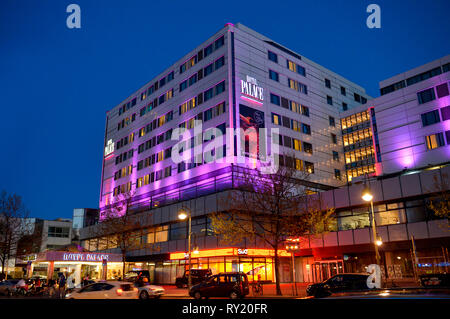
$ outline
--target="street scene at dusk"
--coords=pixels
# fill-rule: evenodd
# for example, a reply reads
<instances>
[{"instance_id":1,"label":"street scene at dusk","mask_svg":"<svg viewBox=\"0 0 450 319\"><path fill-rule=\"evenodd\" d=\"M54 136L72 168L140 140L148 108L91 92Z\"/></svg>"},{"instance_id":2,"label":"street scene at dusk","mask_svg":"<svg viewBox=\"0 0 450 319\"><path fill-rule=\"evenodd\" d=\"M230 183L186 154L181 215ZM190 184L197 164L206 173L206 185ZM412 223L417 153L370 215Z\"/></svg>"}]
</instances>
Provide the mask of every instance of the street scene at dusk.
<instances>
[{"instance_id":1,"label":"street scene at dusk","mask_svg":"<svg viewBox=\"0 0 450 319\"><path fill-rule=\"evenodd\" d=\"M329 303L337 304L359 300L367 304L390 300L426 300L440 306L450 301L450 37L449 1L285 1L209 2L187 3L179 1L59 1L7 0L0 3L0 78L3 118L0 131L3 136L0 177L0 304L5 306L30 302L83 304L83 300L146 303L182 317L254 316L260 318L276 318L275 303L288 302L286 309L302 304Z\"/></svg>"}]
</instances>

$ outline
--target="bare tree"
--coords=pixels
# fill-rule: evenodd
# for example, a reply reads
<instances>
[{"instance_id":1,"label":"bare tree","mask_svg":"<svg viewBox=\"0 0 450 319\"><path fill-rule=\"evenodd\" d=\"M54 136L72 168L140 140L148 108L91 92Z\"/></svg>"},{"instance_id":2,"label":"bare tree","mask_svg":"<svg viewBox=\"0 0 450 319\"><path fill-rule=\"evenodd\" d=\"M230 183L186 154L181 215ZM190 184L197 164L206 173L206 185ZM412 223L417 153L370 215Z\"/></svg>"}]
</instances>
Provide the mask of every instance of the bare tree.
<instances>
[{"instance_id":1,"label":"bare tree","mask_svg":"<svg viewBox=\"0 0 450 319\"><path fill-rule=\"evenodd\" d=\"M441 183L436 176L433 177L434 181L434 189L435 193L430 199L428 206L434 213L437 216L444 219L447 219L446 229L450 231L450 224L448 221L450 218L450 186L448 183L448 175L444 173L442 176Z\"/></svg>"},{"instance_id":2,"label":"bare tree","mask_svg":"<svg viewBox=\"0 0 450 319\"><path fill-rule=\"evenodd\" d=\"M32 221L28 218L29 213L23 205L21 197L15 194L7 194L6 191L2 191L0 195L0 260L2 268L2 273L7 278L7 270L5 270L10 259L17 257L18 252L17 247L22 237L28 235L32 232Z\"/></svg>"},{"instance_id":3,"label":"bare tree","mask_svg":"<svg viewBox=\"0 0 450 319\"><path fill-rule=\"evenodd\" d=\"M241 242L245 239L253 239L258 238L274 249L275 269L275 279L277 295L281 295L280 283L279 258L279 249L288 237L310 235L323 233L329 230L334 221L334 209L321 210L318 201L307 196L308 190L305 182L308 178L308 173L289 167L281 166L275 174L263 174L257 169L248 170L244 169L238 178L239 187L230 191L224 202L225 207L229 207L226 211L216 213L211 216L212 228L221 241L228 244L236 244Z\"/></svg>"},{"instance_id":4,"label":"bare tree","mask_svg":"<svg viewBox=\"0 0 450 319\"><path fill-rule=\"evenodd\" d=\"M130 210L134 194L135 193L127 192L119 195L117 200L108 208L101 212L99 224L94 227L94 236L99 239L99 246L119 249L122 256L123 267L122 270L122 279L125 274L125 261L127 253L136 249L149 248L141 240L145 234L144 228L140 220L139 215L131 213Z\"/></svg>"}]
</instances>

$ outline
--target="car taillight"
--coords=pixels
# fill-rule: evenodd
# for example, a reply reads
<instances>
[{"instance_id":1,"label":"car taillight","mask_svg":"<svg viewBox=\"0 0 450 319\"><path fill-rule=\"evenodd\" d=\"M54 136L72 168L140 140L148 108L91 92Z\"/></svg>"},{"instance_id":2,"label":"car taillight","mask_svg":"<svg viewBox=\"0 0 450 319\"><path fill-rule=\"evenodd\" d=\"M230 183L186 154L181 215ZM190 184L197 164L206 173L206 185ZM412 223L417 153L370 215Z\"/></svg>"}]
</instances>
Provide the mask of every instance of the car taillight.
<instances>
[{"instance_id":1,"label":"car taillight","mask_svg":"<svg viewBox=\"0 0 450 319\"><path fill-rule=\"evenodd\" d=\"M138 290L138 288L133 288L133 289L136 293Z\"/></svg>"},{"instance_id":2,"label":"car taillight","mask_svg":"<svg viewBox=\"0 0 450 319\"><path fill-rule=\"evenodd\" d=\"M117 295L121 296L123 292L124 291L120 288L116 290Z\"/></svg>"}]
</instances>

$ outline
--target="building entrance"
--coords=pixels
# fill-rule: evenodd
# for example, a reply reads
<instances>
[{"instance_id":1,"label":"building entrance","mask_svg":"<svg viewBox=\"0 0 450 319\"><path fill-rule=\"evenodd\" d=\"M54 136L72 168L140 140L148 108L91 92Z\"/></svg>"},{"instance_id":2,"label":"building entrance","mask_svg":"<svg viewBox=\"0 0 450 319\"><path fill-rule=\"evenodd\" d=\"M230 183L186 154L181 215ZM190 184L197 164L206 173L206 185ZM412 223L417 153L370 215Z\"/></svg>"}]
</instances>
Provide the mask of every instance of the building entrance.
<instances>
[{"instance_id":1,"label":"building entrance","mask_svg":"<svg viewBox=\"0 0 450 319\"><path fill-rule=\"evenodd\" d=\"M313 270L313 274L314 282L320 282L324 281L337 274L344 273L343 262L343 260L328 260L324 261L315 261L314 263Z\"/></svg>"}]
</instances>

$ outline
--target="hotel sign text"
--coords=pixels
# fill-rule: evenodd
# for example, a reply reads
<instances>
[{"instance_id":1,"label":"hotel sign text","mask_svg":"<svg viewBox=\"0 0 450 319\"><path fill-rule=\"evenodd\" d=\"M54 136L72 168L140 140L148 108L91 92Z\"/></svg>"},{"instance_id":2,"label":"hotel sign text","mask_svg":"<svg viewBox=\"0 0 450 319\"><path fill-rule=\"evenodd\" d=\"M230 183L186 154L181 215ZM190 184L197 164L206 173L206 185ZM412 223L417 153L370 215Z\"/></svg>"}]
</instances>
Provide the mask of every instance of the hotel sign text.
<instances>
[{"instance_id":1,"label":"hotel sign text","mask_svg":"<svg viewBox=\"0 0 450 319\"><path fill-rule=\"evenodd\" d=\"M258 87L257 81L256 79L247 75L245 80L241 80L241 93L246 96L250 97L258 101L263 101L264 97L263 92L263 88L259 86Z\"/></svg>"}]
</instances>

